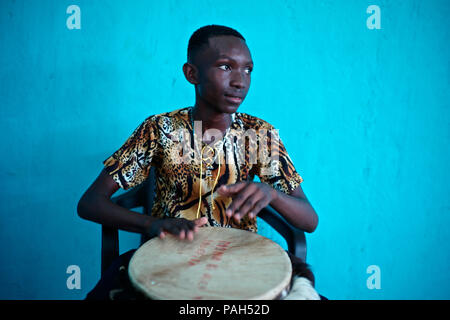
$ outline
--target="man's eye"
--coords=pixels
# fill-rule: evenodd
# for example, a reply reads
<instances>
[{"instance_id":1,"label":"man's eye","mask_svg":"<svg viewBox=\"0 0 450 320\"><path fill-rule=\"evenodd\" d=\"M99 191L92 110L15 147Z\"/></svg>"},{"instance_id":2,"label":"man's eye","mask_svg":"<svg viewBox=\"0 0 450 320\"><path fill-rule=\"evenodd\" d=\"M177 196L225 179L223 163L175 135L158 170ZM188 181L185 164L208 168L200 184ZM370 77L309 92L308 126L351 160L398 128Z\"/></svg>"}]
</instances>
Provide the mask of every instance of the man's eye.
<instances>
[{"instance_id":1,"label":"man's eye","mask_svg":"<svg viewBox=\"0 0 450 320\"><path fill-rule=\"evenodd\" d=\"M230 70L231 68L227 65L222 65L218 67L221 68L223 70Z\"/></svg>"},{"instance_id":2,"label":"man's eye","mask_svg":"<svg viewBox=\"0 0 450 320\"><path fill-rule=\"evenodd\" d=\"M249 75L251 73L253 69L251 68L247 68L246 70Z\"/></svg>"}]
</instances>

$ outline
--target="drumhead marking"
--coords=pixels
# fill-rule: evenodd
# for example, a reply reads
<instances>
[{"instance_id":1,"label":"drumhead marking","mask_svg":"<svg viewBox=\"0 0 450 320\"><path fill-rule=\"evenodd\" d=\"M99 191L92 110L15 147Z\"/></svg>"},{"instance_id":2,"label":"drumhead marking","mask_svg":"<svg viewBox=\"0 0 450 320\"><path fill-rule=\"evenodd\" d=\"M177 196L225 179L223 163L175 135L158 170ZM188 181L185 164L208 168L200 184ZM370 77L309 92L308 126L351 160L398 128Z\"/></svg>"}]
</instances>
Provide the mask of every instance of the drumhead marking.
<instances>
[{"instance_id":1,"label":"drumhead marking","mask_svg":"<svg viewBox=\"0 0 450 320\"><path fill-rule=\"evenodd\" d=\"M278 244L267 238L252 232L233 228L211 227L202 227L196 234L194 241L190 242L179 240L169 235L164 239L155 238L148 241L137 250L130 261L128 272L132 283L137 289L153 299L204 299L211 300L216 299L253 300L274 299L290 284L292 269L290 259L286 253Z\"/></svg>"}]
</instances>

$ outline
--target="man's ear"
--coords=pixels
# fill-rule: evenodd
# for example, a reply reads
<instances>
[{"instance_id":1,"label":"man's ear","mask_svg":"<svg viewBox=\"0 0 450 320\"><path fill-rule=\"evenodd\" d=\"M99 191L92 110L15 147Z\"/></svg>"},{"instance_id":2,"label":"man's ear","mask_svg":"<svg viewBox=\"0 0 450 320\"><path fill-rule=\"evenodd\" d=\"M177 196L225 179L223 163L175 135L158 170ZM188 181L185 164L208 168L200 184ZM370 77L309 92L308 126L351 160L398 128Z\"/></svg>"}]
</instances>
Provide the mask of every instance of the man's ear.
<instances>
[{"instance_id":1,"label":"man's ear","mask_svg":"<svg viewBox=\"0 0 450 320\"><path fill-rule=\"evenodd\" d=\"M194 65L190 63L185 63L183 66L183 72L185 76L185 77L189 83L194 84L194 85L199 83L198 79L199 75L199 73L198 68Z\"/></svg>"}]
</instances>

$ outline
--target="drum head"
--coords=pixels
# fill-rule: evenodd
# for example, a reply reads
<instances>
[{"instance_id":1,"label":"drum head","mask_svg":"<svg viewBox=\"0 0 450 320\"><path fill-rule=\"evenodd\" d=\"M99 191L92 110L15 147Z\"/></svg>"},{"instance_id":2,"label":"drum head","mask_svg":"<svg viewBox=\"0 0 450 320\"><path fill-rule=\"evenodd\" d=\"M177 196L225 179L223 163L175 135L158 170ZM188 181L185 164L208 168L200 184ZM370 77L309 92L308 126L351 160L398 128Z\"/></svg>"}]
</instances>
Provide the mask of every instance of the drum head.
<instances>
[{"instance_id":1,"label":"drum head","mask_svg":"<svg viewBox=\"0 0 450 320\"><path fill-rule=\"evenodd\" d=\"M252 232L238 229L215 227L203 227L195 234L193 242L181 241L174 237L169 235L164 239L154 238L142 245L134 254L129 265L129 272L130 280L137 289L153 299L205 299L209 300L222 299L244 300L253 299L274 299L285 289L289 286L292 270L290 259L284 250L277 244L269 239Z\"/></svg>"}]
</instances>

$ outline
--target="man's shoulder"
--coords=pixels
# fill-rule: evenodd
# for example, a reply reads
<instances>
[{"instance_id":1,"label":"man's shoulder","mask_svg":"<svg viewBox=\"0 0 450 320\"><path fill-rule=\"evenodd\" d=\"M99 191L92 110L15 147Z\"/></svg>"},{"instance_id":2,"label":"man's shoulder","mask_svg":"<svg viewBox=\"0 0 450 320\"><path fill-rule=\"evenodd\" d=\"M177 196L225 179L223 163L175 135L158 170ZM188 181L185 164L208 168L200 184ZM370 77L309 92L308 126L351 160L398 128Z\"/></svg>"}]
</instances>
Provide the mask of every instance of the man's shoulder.
<instances>
[{"instance_id":1,"label":"man's shoulder","mask_svg":"<svg viewBox=\"0 0 450 320\"><path fill-rule=\"evenodd\" d=\"M188 111L189 107L185 107L184 108L176 109L176 110L150 115L143 121L148 123L152 122L159 123L157 122L177 121L185 119L188 115Z\"/></svg>"},{"instance_id":2,"label":"man's shoulder","mask_svg":"<svg viewBox=\"0 0 450 320\"><path fill-rule=\"evenodd\" d=\"M265 129L269 130L274 129L274 126L267 121L255 116L248 114L249 113L236 112L236 119L241 122L242 125L244 129L253 129L257 130L261 129Z\"/></svg>"}]
</instances>

